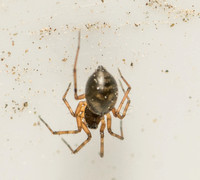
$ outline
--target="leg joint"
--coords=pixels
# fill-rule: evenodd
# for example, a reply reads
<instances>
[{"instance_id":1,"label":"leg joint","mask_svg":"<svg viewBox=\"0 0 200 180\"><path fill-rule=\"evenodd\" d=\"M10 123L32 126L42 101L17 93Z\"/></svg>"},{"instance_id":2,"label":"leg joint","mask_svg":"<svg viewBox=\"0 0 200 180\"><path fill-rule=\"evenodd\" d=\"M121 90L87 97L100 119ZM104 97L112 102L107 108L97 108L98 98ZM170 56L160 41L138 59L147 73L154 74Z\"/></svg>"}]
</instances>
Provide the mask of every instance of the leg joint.
<instances>
[{"instance_id":1,"label":"leg joint","mask_svg":"<svg viewBox=\"0 0 200 180\"><path fill-rule=\"evenodd\" d=\"M88 138L86 139L91 139L92 137L92 135L90 134L88 134Z\"/></svg>"},{"instance_id":2,"label":"leg joint","mask_svg":"<svg viewBox=\"0 0 200 180\"><path fill-rule=\"evenodd\" d=\"M113 133L111 129L109 127L108 131L111 135Z\"/></svg>"}]
</instances>

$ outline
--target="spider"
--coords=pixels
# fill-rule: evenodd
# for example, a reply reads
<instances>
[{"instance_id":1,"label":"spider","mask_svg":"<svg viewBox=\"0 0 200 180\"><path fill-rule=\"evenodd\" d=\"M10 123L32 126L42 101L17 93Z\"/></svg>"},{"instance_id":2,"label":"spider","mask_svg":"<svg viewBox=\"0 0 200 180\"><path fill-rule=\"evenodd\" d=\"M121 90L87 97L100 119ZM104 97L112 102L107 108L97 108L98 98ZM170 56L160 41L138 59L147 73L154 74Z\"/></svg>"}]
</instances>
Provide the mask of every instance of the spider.
<instances>
[{"instance_id":1,"label":"spider","mask_svg":"<svg viewBox=\"0 0 200 180\"><path fill-rule=\"evenodd\" d=\"M40 120L43 122L53 135L71 134L75 134L80 133L82 129L88 135L87 139L74 150L71 147L62 137L62 141L68 146L72 153L76 153L85 145L90 141L92 137L91 133L89 129L96 129L101 122L100 131L100 157L104 157L104 130L106 126L104 116L106 116L107 122L107 129L109 133L113 136L122 140L124 139L123 135L122 126L122 121L121 122L120 135L117 134L111 131L111 116L110 111L112 111L113 115L121 120L124 118L130 103L130 99L128 95L131 89L131 87L122 75L119 69L118 70L120 75L122 79L128 87L126 91L124 89L120 80L120 84L124 93L124 95L117 109L114 107L116 103L118 95L118 89L116 81L112 75L102 66L98 66L96 70L89 78L86 84L85 94L79 95L77 93L77 74L76 69L77 63L80 47L80 31L79 31L77 52L76 53L74 67L73 71L74 81L74 98L77 100L87 99L84 101L80 101L77 107L75 112L74 112L66 99L66 97L72 83L69 84L67 89L62 99L73 117L76 118L77 126L77 130L57 131L52 130L48 124L39 116ZM126 99L128 100L125 106L124 110L122 114L120 114L120 111Z\"/></svg>"}]
</instances>

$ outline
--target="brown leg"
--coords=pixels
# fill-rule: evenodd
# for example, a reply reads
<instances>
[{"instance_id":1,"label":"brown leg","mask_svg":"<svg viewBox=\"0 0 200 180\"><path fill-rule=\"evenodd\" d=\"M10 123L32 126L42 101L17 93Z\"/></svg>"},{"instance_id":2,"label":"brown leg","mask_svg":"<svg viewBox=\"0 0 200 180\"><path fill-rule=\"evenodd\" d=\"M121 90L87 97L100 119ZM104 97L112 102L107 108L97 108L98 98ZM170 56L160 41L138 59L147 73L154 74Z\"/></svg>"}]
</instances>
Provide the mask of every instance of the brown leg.
<instances>
[{"instance_id":1,"label":"brown leg","mask_svg":"<svg viewBox=\"0 0 200 180\"><path fill-rule=\"evenodd\" d=\"M39 116L40 120L43 122L53 135L57 135L68 134L76 134L80 132L82 128L82 122L80 117L78 117L76 118L77 122L78 129L76 130L61 131L53 131L47 123Z\"/></svg>"},{"instance_id":2,"label":"brown leg","mask_svg":"<svg viewBox=\"0 0 200 180\"><path fill-rule=\"evenodd\" d=\"M104 136L105 122L104 117L101 121L100 133L101 137L101 141L99 142L101 142L100 147L100 157L103 157L104 155Z\"/></svg>"},{"instance_id":3,"label":"brown leg","mask_svg":"<svg viewBox=\"0 0 200 180\"><path fill-rule=\"evenodd\" d=\"M128 90L127 88L126 93L125 91L122 85L123 84L120 84L124 93L124 96L118 108L117 107L117 111L114 107L112 110L114 116L119 118L122 119L125 117L126 113L130 103L130 99L128 95L131 89L131 87L122 75L119 69L118 70L122 79L126 84L128 86ZM124 102L126 99L127 97L127 102L124 110L122 115L120 115L120 111Z\"/></svg>"},{"instance_id":4,"label":"brown leg","mask_svg":"<svg viewBox=\"0 0 200 180\"><path fill-rule=\"evenodd\" d=\"M85 123L83 121L82 123L82 127L85 132L88 136L88 138L80 145L74 150L73 150L69 144L62 138L62 140L69 148L72 152L72 153L76 153L85 145L90 141L91 137L92 137L90 132Z\"/></svg>"},{"instance_id":5,"label":"brown leg","mask_svg":"<svg viewBox=\"0 0 200 180\"><path fill-rule=\"evenodd\" d=\"M122 127L120 127L121 135L116 134L112 132L111 127L111 116L109 112L107 115L106 113L107 119L107 128L109 133L113 136L118 138L122 140L124 139L123 134Z\"/></svg>"},{"instance_id":6,"label":"brown leg","mask_svg":"<svg viewBox=\"0 0 200 180\"><path fill-rule=\"evenodd\" d=\"M82 110L86 107L84 105L87 103L84 101L81 102L79 102L79 103L76 110L75 115L77 123L77 125L78 129L76 130L60 131L53 131L47 123L39 116L40 119L46 126L50 131L51 133L55 135L68 134L75 134L80 132L82 128L82 118L79 116L78 116L81 111L84 111Z\"/></svg>"},{"instance_id":7,"label":"brown leg","mask_svg":"<svg viewBox=\"0 0 200 180\"><path fill-rule=\"evenodd\" d=\"M75 117L75 113L73 111L71 107L66 99L66 97L71 85L71 83L70 83L64 95L63 94L63 98L62 98L64 102L69 110L72 116Z\"/></svg>"},{"instance_id":8,"label":"brown leg","mask_svg":"<svg viewBox=\"0 0 200 180\"><path fill-rule=\"evenodd\" d=\"M76 67L78 58L80 47L80 30L79 33L78 40L78 44L75 60L73 72L74 76L74 96L76 100L84 99L85 98L85 94L79 95L77 95L77 82Z\"/></svg>"}]
</instances>

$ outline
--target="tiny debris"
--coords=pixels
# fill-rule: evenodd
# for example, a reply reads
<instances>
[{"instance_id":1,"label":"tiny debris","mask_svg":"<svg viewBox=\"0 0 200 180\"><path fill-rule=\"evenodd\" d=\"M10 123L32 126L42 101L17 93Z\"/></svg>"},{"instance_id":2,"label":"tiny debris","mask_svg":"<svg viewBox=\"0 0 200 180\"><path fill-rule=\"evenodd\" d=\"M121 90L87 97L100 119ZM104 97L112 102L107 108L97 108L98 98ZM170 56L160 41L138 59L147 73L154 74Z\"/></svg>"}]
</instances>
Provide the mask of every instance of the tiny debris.
<instances>
[{"instance_id":1,"label":"tiny debris","mask_svg":"<svg viewBox=\"0 0 200 180\"><path fill-rule=\"evenodd\" d=\"M170 25L170 27L174 27L175 24L174 23Z\"/></svg>"},{"instance_id":2,"label":"tiny debris","mask_svg":"<svg viewBox=\"0 0 200 180\"><path fill-rule=\"evenodd\" d=\"M156 123L157 121L156 117L154 120L153 118L153 123Z\"/></svg>"},{"instance_id":3,"label":"tiny debris","mask_svg":"<svg viewBox=\"0 0 200 180\"><path fill-rule=\"evenodd\" d=\"M137 27L141 24L138 24L134 23L135 27Z\"/></svg>"},{"instance_id":4,"label":"tiny debris","mask_svg":"<svg viewBox=\"0 0 200 180\"><path fill-rule=\"evenodd\" d=\"M38 121L39 122L35 122L34 121L33 126L40 126L40 122Z\"/></svg>"},{"instance_id":5,"label":"tiny debris","mask_svg":"<svg viewBox=\"0 0 200 180\"><path fill-rule=\"evenodd\" d=\"M25 52L26 53L30 50L26 49Z\"/></svg>"},{"instance_id":6,"label":"tiny debris","mask_svg":"<svg viewBox=\"0 0 200 180\"><path fill-rule=\"evenodd\" d=\"M65 62L67 61L67 58L63 58L62 61Z\"/></svg>"},{"instance_id":7,"label":"tiny debris","mask_svg":"<svg viewBox=\"0 0 200 180\"><path fill-rule=\"evenodd\" d=\"M133 62L131 62L130 66L133 67Z\"/></svg>"},{"instance_id":8,"label":"tiny debris","mask_svg":"<svg viewBox=\"0 0 200 180\"><path fill-rule=\"evenodd\" d=\"M28 106L28 102L24 102L24 107L27 107Z\"/></svg>"},{"instance_id":9,"label":"tiny debris","mask_svg":"<svg viewBox=\"0 0 200 180\"><path fill-rule=\"evenodd\" d=\"M168 73L170 71L168 70L164 70L166 71L162 70L160 71L163 72Z\"/></svg>"},{"instance_id":10,"label":"tiny debris","mask_svg":"<svg viewBox=\"0 0 200 180\"><path fill-rule=\"evenodd\" d=\"M5 104L5 108L9 107L8 106L8 104Z\"/></svg>"},{"instance_id":11,"label":"tiny debris","mask_svg":"<svg viewBox=\"0 0 200 180\"><path fill-rule=\"evenodd\" d=\"M14 40L13 42L12 40L12 46L16 45L15 44Z\"/></svg>"}]
</instances>

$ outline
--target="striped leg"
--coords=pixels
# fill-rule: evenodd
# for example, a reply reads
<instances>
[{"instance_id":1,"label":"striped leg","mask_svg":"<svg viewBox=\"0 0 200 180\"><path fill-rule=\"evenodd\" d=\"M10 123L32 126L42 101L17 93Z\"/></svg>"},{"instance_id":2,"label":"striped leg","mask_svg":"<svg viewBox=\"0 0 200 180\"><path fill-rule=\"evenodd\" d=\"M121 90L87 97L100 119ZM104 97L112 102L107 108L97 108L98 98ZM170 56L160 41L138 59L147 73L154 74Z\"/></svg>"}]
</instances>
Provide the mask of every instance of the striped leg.
<instances>
[{"instance_id":1,"label":"striped leg","mask_svg":"<svg viewBox=\"0 0 200 180\"><path fill-rule=\"evenodd\" d=\"M120 75L122 79L126 84L128 87L129 88L125 91L121 83L120 84L124 93L124 96L118 108L117 107L117 111L114 107L112 110L114 116L120 118L118 119L123 119L125 116L128 109L130 103L130 99L128 95L131 89L131 87L122 75L120 70L118 69ZM124 110L122 115L120 115L120 111L122 107L122 106L124 103L127 98L127 102Z\"/></svg>"},{"instance_id":2,"label":"striped leg","mask_svg":"<svg viewBox=\"0 0 200 180\"><path fill-rule=\"evenodd\" d=\"M85 101L81 101L81 103L80 101L75 112L76 122L77 120L77 125L78 129L76 130L59 131L55 131L51 129L49 125L39 116L40 120L43 122L53 135L57 135L68 134L76 134L80 132L82 128L82 117L78 115L82 112L84 112L85 106L86 106L86 102Z\"/></svg>"},{"instance_id":3,"label":"striped leg","mask_svg":"<svg viewBox=\"0 0 200 180\"><path fill-rule=\"evenodd\" d=\"M92 137L90 132L85 123L83 121L82 123L82 127L85 132L88 136L88 138L80 145L74 150L73 150L69 144L62 138L63 142L67 145L72 152L73 153L75 154L76 153L84 146L90 141L91 137Z\"/></svg>"},{"instance_id":4,"label":"striped leg","mask_svg":"<svg viewBox=\"0 0 200 180\"><path fill-rule=\"evenodd\" d=\"M65 94L64 94L62 99L69 110L72 116L75 117L75 113L73 111L71 107L66 99L66 97L71 85L71 82L68 86L67 90L66 90Z\"/></svg>"},{"instance_id":5,"label":"striped leg","mask_svg":"<svg viewBox=\"0 0 200 180\"><path fill-rule=\"evenodd\" d=\"M79 33L78 40L78 44L75 60L73 72L74 76L74 96L76 100L80 100L85 98L85 94L79 95L77 95L77 78L76 67L79 53L80 47L80 30Z\"/></svg>"},{"instance_id":6,"label":"striped leg","mask_svg":"<svg viewBox=\"0 0 200 180\"><path fill-rule=\"evenodd\" d=\"M109 112L107 115L106 113L107 119L107 128L109 133L113 136L118 138L122 140L124 139L123 134L122 127L120 127L120 129L121 135L119 135L115 133L112 132L111 127L111 116Z\"/></svg>"},{"instance_id":7,"label":"striped leg","mask_svg":"<svg viewBox=\"0 0 200 180\"><path fill-rule=\"evenodd\" d=\"M53 135L57 135L68 134L76 134L80 132L82 128L82 122L80 117L78 117L76 118L77 122L78 129L76 130L61 131L56 131L52 130L48 124L39 116L40 120L43 122Z\"/></svg>"},{"instance_id":8,"label":"striped leg","mask_svg":"<svg viewBox=\"0 0 200 180\"><path fill-rule=\"evenodd\" d=\"M100 134L101 138L100 145L100 157L103 157L104 155L104 136L105 122L104 117L101 121Z\"/></svg>"}]
</instances>

